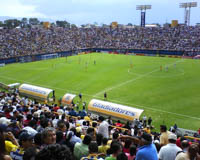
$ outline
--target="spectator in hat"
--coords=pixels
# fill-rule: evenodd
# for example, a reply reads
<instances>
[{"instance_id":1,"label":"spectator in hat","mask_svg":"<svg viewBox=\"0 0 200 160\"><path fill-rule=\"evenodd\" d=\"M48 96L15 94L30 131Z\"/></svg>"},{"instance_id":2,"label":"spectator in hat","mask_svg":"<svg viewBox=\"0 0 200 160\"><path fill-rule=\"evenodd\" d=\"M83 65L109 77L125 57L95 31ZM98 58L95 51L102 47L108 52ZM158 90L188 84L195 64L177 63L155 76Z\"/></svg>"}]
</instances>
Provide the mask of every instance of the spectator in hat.
<instances>
[{"instance_id":1,"label":"spectator in hat","mask_svg":"<svg viewBox=\"0 0 200 160\"><path fill-rule=\"evenodd\" d=\"M21 160L23 159L24 151L30 147L34 146L33 145L33 141L34 137L26 131L24 131L20 133L19 138L19 143L20 147L13 148L11 152L10 153L11 158L14 160Z\"/></svg>"},{"instance_id":2,"label":"spectator in hat","mask_svg":"<svg viewBox=\"0 0 200 160\"><path fill-rule=\"evenodd\" d=\"M175 134L171 133L168 137L169 143L169 145L168 143L165 147L164 145L160 150L159 155L159 160L175 160L177 153L178 152L182 151L183 150L176 145L177 136Z\"/></svg>"},{"instance_id":3,"label":"spectator in hat","mask_svg":"<svg viewBox=\"0 0 200 160\"><path fill-rule=\"evenodd\" d=\"M35 134L39 133L36 131L37 121L33 119L29 121L28 126L25 127L21 130L25 130L34 136L35 136Z\"/></svg>"}]
</instances>

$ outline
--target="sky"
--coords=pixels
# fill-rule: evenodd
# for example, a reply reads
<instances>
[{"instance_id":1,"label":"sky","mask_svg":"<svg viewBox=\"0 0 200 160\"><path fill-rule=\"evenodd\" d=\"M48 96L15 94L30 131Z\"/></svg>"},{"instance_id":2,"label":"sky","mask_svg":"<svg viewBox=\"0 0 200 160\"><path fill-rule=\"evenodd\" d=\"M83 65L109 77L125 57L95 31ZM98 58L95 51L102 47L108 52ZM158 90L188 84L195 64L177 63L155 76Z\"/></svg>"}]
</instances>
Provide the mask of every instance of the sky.
<instances>
[{"instance_id":1,"label":"sky","mask_svg":"<svg viewBox=\"0 0 200 160\"><path fill-rule=\"evenodd\" d=\"M78 25L85 24L97 22L99 25L104 24L109 24L114 21L116 21L120 24L126 24L131 23L136 25L140 25L140 11L136 10L136 5L152 5L152 10L147 10L146 17L146 23L149 24L156 23L163 24L167 22L169 23L173 20L178 20L180 24L184 22L184 9L179 8L179 3L186 2L196 2L193 0L0 0L0 16L19 17L26 17L28 18L33 17L49 19L54 20L65 20L71 23ZM192 8L191 13L191 25L195 25L196 23L200 23L200 1L196 0L198 3L198 7Z\"/></svg>"}]
</instances>

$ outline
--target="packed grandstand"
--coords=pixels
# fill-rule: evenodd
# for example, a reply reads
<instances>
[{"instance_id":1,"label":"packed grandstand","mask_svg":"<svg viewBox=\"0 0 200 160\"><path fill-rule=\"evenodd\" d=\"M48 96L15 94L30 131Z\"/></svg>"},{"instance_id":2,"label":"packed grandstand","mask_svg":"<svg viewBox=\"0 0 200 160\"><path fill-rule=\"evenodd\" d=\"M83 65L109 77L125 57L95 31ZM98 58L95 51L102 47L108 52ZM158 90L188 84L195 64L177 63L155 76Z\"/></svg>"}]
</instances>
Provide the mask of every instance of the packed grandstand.
<instances>
[{"instance_id":1,"label":"packed grandstand","mask_svg":"<svg viewBox=\"0 0 200 160\"><path fill-rule=\"evenodd\" d=\"M0 41L1 45L0 52L0 58L8 58L17 56L28 55L32 55L46 53L50 53L66 51L89 48L104 48L127 49L142 49L161 50L165 50L182 51L192 53L196 56L200 51L200 26L191 26L169 27L159 27L151 28L153 27L142 28L138 27L134 28L125 28L121 27L117 28L105 27L83 28L74 27L72 28L65 28L52 26L48 30L42 27L28 28L2 29L0 31Z\"/></svg>"},{"instance_id":2,"label":"packed grandstand","mask_svg":"<svg viewBox=\"0 0 200 160\"><path fill-rule=\"evenodd\" d=\"M67 105L44 103L25 97L21 97L17 89L10 92L4 91L0 91L0 160L6 159L21 160L42 160L46 159L53 160L104 160L184 160L200 160L200 127L196 134L189 138L187 134L179 136L177 124L172 127L160 124L160 131L154 130L154 120L150 117L145 116L123 123L119 120L115 121L110 117L99 116L98 118L92 117L87 111L85 107L85 103L81 96L78 104L71 103ZM200 27L196 26L192 26L145 28L135 27L137 28L113 28L109 27L81 28L76 27L70 28L65 28L52 26L48 29L40 27L30 28L0 29L0 59L5 59L22 56L78 50L86 48L102 48L159 50L174 51L182 51L190 53L189 56L196 56L200 51ZM84 102L82 110L76 106Z\"/></svg>"}]
</instances>

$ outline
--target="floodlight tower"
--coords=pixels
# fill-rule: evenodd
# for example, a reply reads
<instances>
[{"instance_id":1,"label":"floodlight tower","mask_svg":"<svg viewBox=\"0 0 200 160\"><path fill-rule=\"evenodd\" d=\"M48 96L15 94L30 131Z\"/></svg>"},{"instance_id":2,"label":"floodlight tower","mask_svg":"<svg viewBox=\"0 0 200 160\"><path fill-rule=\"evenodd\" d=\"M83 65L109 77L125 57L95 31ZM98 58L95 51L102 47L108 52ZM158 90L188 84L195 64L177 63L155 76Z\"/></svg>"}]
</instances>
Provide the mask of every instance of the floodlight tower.
<instances>
[{"instance_id":1,"label":"floodlight tower","mask_svg":"<svg viewBox=\"0 0 200 160\"><path fill-rule=\"evenodd\" d=\"M184 21L185 25L189 25L188 26L190 25L190 20L191 8L193 7L197 7L197 2L189 2L187 3L180 3L179 7L182 8L186 9L185 10L184 17Z\"/></svg>"},{"instance_id":2,"label":"floodlight tower","mask_svg":"<svg viewBox=\"0 0 200 160\"><path fill-rule=\"evenodd\" d=\"M147 9L151 9L152 6L150 5L137 5L136 8L136 10L140 10L141 12L141 27L145 27L145 21L146 11Z\"/></svg>"}]
</instances>

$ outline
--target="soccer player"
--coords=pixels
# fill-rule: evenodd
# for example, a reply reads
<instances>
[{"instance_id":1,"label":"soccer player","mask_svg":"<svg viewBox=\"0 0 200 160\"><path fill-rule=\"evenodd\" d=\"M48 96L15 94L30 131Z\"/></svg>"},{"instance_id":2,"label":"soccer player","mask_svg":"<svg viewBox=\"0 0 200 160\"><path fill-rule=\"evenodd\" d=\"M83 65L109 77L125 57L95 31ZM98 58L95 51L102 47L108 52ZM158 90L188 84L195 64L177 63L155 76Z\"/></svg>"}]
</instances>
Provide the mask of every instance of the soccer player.
<instances>
[{"instance_id":1,"label":"soccer player","mask_svg":"<svg viewBox=\"0 0 200 160\"><path fill-rule=\"evenodd\" d=\"M79 56L79 59L78 64L82 63L81 62L81 58Z\"/></svg>"},{"instance_id":2,"label":"soccer player","mask_svg":"<svg viewBox=\"0 0 200 160\"><path fill-rule=\"evenodd\" d=\"M53 102L55 102L55 90L53 90L53 96L52 94Z\"/></svg>"},{"instance_id":3,"label":"soccer player","mask_svg":"<svg viewBox=\"0 0 200 160\"><path fill-rule=\"evenodd\" d=\"M107 100L107 93L105 91L104 96L104 100Z\"/></svg>"},{"instance_id":4,"label":"soccer player","mask_svg":"<svg viewBox=\"0 0 200 160\"><path fill-rule=\"evenodd\" d=\"M165 67L166 71L167 73L168 71L168 66Z\"/></svg>"},{"instance_id":5,"label":"soccer player","mask_svg":"<svg viewBox=\"0 0 200 160\"><path fill-rule=\"evenodd\" d=\"M130 68L133 68L133 63L130 63Z\"/></svg>"},{"instance_id":6,"label":"soccer player","mask_svg":"<svg viewBox=\"0 0 200 160\"><path fill-rule=\"evenodd\" d=\"M94 65L96 65L96 60L94 60Z\"/></svg>"},{"instance_id":7,"label":"soccer player","mask_svg":"<svg viewBox=\"0 0 200 160\"><path fill-rule=\"evenodd\" d=\"M162 65L160 65L160 71L162 71Z\"/></svg>"},{"instance_id":8,"label":"soccer player","mask_svg":"<svg viewBox=\"0 0 200 160\"><path fill-rule=\"evenodd\" d=\"M130 68L133 68L133 63L130 59Z\"/></svg>"}]
</instances>

